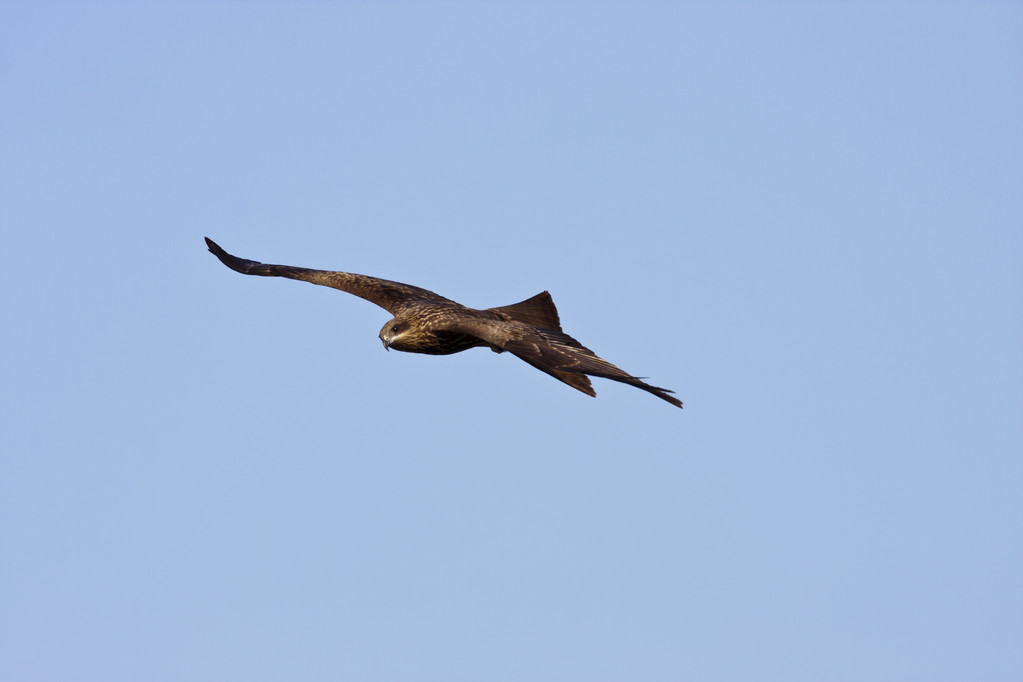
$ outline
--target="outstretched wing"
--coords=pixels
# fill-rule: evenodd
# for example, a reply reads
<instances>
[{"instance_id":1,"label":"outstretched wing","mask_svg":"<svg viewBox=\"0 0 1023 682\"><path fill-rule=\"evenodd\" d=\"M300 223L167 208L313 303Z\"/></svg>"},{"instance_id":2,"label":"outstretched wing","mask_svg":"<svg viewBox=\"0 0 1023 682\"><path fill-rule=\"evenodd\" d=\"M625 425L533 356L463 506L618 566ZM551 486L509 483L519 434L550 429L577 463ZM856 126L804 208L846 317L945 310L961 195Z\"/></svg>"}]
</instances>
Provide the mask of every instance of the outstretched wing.
<instances>
[{"instance_id":1,"label":"outstretched wing","mask_svg":"<svg viewBox=\"0 0 1023 682\"><path fill-rule=\"evenodd\" d=\"M682 402L673 396L671 390L650 385L601 358L572 337L562 332L538 328L516 321L511 322L488 319L478 316L458 315L451 318L448 329L475 336L502 350L510 352L531 365L591 396L596 396L586 375L601 377L634 386L650 393L682 409Z\"/></svg>"},{"instance_id":2,"label":"outstretched wing","mask_svg":"<svg viewBox=\"0 0 1023 682\"><path fill-rule=\"evenodd\" d=\"M601 358L567 334L555 334L542 329L518 339L512 339L504 345L504 349L544 371L553 370L562 374L571 373L602 377L630 385L646 391L680 408L683 406L680 400L670 395L673 391L648 384Z\"/></svg>"},{"instance_id":3,"label":"outstretched wing","mask_svg":"<svg viewBox=\"0 0 1023 682\"><path fill-rule=\"evenodd\" d=\"M397 282L351 273L310 269L291 266L267 264L239 258L228 253L209 238L204 238L210 251L228 267L243 274L262 276L275 276L304 281L341 290L369 301L385 309L394 315L422 304L457 304L428 290Z\"/></svg>"}]
</instances>

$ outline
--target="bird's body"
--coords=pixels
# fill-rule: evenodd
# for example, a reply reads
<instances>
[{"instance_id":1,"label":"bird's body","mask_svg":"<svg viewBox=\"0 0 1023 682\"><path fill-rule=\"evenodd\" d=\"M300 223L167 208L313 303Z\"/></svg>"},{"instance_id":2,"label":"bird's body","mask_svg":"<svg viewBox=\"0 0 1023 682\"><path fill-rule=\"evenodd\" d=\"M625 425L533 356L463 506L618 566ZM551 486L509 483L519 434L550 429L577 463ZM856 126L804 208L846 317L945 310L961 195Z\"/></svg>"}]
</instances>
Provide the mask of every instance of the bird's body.
<instances>
[{"instance_id":1,"label":"bird's body","mask_svg":"<svg viewBox=\"0 0 1023 682\"><path fill-rule=\"evenodd\" d=\"M680 408L682 404L670 390L649 385L604 360L562 331L557 311L548 291L516 304L480 310L469 308L426 289L388 280L350 273L265 264L232 256L207 237L208 249L230 268L243 274L291 278L341 290L365 299L385 309L394 316L381 330L379 336L386 349L435 355L447 355L478 347L488 347L497 352L510 352L536 368L591 396L596 395L587 375L603 377L641 388Z\"/></svg>"}]
</instances>

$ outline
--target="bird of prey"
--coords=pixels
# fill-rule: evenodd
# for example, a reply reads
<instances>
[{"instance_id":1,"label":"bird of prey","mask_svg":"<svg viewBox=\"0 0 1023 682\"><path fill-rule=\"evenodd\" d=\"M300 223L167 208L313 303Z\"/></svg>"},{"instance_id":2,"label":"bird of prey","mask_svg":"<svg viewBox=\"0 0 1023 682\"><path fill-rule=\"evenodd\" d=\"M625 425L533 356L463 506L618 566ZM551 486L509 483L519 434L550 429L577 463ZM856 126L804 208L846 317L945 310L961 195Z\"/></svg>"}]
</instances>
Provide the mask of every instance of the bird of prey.
<instances>
[{"instance_id":1,"label":"bird of prey","mask_svg":"<svg viewBox=\"0 0 1023 682\"><path fill-rule=\"evenodd\" d=\"M590 396L596 396L587 375L606 378L640 388L680 408L683 403L671 395L672 391L650 385L601 358L562 330L558 313L547 290L517 304L480 310L469 308L423 288L358 274L261 263L232 256L207 237L207 248L228 267L242 274L291 278L341 290L380 306L394 316L380 331L379 336L385 348L408 352L441 355L451 354L477 347L488 347L497 353L508 351L536 368Z\"/></svg>"}]
</instances>

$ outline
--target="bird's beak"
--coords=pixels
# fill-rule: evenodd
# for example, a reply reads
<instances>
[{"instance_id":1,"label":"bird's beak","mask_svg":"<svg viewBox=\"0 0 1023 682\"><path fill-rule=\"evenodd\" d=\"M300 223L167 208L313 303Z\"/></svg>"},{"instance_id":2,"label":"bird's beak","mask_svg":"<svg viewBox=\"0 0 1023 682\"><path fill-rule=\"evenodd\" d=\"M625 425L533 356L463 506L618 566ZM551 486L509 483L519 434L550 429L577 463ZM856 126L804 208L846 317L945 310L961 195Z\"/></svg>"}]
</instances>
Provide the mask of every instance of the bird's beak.
<instances>
[{"instance_id":1,"label":"bird's beak","mask_svg":"<svg viewBox=\"0 0 1023 682\"><path fill-rule=\"evenodd\" d=\"M389 345L386 339L381 338L382 343L385 349L385 350L389 351Z\"/></svg>"}]
</instances>

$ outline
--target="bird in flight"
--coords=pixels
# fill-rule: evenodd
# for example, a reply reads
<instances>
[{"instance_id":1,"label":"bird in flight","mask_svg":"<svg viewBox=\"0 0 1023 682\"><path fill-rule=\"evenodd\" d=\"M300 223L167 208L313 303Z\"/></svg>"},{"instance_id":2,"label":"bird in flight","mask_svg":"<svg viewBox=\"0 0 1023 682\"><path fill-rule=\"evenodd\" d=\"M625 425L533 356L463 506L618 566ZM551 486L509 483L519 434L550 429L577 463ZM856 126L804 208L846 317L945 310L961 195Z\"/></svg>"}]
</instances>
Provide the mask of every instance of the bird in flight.
<instances>
[{"instance_id":1,"label":"bird in flight","mask_svg":"<svg viewBox=\"0 0 1023 682\"><path fill-rule=\"evenodd\" d=\"M499 353L507 351L540 370L590 396L596 396L587 375L609 379L640 388L680 408L683 403L673 396L671 390L652 386L601 358L562 330L558 313L549 293L545 291L524 301L511 305L480 310L469 308L423 288L358 274L267 264L239 258L228 253L209 238L204 238L210 251L228 267L242 274L291 278L341 290L380 306L394 316L380 331L379 336L385 348L406 352L442 355L452 354L476 347L488 347Z\"/></svg>"}]
</instances>

